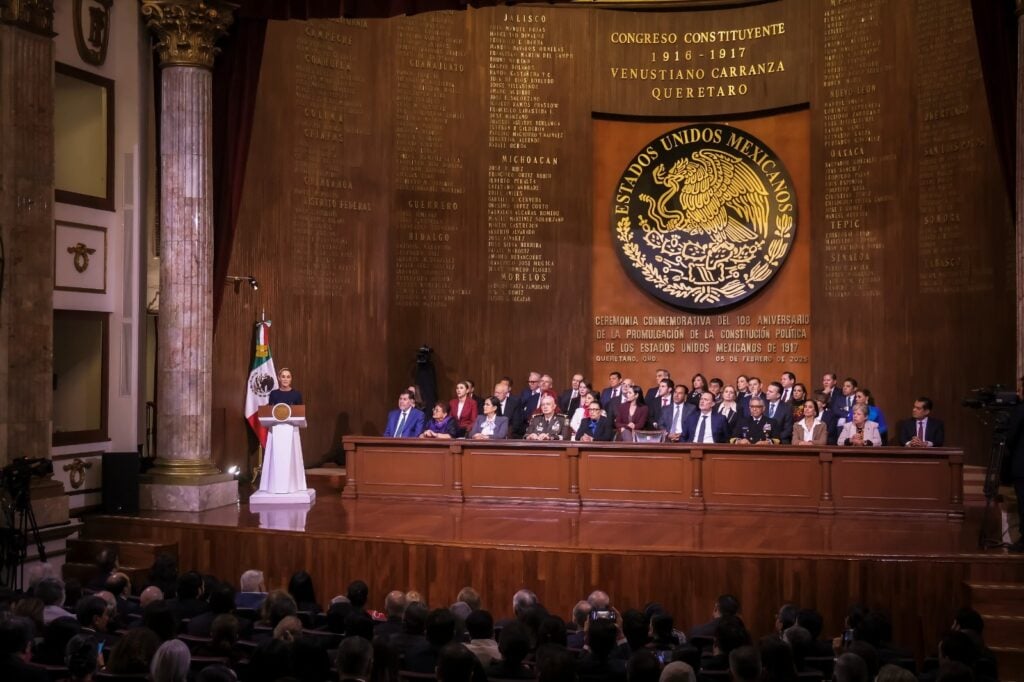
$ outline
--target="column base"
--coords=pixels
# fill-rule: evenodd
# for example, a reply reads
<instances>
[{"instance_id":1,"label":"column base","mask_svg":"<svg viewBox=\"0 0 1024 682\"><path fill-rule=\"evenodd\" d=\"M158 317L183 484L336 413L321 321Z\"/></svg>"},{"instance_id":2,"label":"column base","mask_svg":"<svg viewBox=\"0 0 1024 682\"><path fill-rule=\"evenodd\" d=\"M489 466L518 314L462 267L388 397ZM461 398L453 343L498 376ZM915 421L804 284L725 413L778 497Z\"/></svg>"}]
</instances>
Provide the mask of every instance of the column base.
<instances>
[{"instance_id":1,"label":"column base","mask_svg":"<svg viewBox=\"0 0 1024 682\"><path fill-rule=\"evenodd\" d=\"M289 505L304 504L308 505L314 502L316 497L315 489L305 489L292 492L284 493L275 493L263 491L254 492L249 499L250 507L278 505Z\"/></svg>"},{"instance_id":2,"label":"column base","mask_svg":"<svg viewBox=\"0 0 1024 682\"><path fill-rule=\"evenodd\" d=\"M238 490L238 481L229 475L203 477L203 481L168 482L166 478L142 480L139 488L140 508L144 510L179 511L196 512L237 504L239 499Z\"/></svg>"}]
</instances>

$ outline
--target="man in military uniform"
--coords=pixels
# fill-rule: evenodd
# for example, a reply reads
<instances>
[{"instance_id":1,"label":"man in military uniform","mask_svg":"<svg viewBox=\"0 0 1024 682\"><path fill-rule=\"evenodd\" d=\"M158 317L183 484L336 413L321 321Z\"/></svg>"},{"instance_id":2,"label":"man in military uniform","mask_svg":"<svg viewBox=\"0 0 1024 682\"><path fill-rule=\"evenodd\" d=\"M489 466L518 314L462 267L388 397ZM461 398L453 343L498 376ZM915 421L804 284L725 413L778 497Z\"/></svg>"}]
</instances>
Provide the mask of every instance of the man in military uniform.
<instances>
[{"instance_id":1,"label":"man in military uniform","mask_svg":"<svg viewBox=\"0 0 1024 682\"><path fill-rule=\"evenodd\" d=\"M540 402L541 413L532 418L527 429L526 440L566 440L569 436L569 429L565 419L562 415L556 414L556 399L550 395L545 395Z\"/></svg>"}]
</instances>

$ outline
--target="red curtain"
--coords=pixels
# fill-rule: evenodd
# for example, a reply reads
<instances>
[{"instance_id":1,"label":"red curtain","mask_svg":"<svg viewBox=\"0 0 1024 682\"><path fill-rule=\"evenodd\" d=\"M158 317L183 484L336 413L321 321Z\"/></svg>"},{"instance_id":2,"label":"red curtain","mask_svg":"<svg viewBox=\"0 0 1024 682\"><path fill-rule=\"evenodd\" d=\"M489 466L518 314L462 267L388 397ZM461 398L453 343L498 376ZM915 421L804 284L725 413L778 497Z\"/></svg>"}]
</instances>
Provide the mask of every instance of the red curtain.
<instances>
[{"instance_id":1,"label":"red curtain","mask_svg":"<svg viewBox=\"0 0 1024 682\"><path fill-rule=\"evenodd\" d=\"M1017 21L1015 14L1014 0L972 0L972 7L976 38L979 51L991 120L1007 193L1014 216L1016 215L1016 117L1018 56Z\"/></svg>"}]
</instances>

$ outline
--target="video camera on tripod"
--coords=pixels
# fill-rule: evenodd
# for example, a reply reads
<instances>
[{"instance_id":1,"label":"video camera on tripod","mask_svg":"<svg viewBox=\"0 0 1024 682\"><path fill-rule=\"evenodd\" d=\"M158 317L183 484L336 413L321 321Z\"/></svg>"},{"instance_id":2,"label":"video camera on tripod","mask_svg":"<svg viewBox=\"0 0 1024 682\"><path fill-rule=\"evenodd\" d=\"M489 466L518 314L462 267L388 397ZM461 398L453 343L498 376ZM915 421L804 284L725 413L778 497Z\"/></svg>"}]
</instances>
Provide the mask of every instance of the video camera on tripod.
<instances>
[{"instance_id":1,"label":"video camera on tripod","mask_svg":"<svg viewBox=\"0 0 1024 682\"><path fill-rule=\"evenodd\" d=\"M991 429L992 443L983 488L983 492L986 499L986 507L979 535L979 548L984 549L1003 545L1000 541L993 540L987 537L987 528L994 501L998 494L1000 482L1007 478L1004 469L1009 462L1006 453L1006 445L1012 412L1021 401L1017 392L998 384L987 387L973 389L962 402L963 406L973 410L983 424Z\"/></svg>"},{"instance_id":2,"label":"video camera on tripod","mask_svg":"<svg viewBox=\"0 0 1024 682\"><path fill-rule=\"evenodd\" d=\"M13 587L18 567L23 564L27 556L27 548L30 535L37 548L40 560L46 562L46 556L31 502L31 478L44 478L53 472L52 461L40 458L30 459L22 456L0 470L0 507L2 511L0 533L0 583Z\"/></svg>"}]
</instances>

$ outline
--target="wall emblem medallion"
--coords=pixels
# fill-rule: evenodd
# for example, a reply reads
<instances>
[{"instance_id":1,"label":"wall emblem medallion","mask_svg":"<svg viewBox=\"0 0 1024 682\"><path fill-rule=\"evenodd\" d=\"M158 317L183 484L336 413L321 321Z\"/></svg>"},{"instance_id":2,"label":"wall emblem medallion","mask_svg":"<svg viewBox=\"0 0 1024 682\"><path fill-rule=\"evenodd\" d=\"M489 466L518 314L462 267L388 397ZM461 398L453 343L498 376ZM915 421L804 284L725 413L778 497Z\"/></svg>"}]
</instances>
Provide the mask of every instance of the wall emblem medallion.
<instances>
[{"instance_id":1,"label":"wall emblem medallion","mask_svg":"<svg viewBox=\"0 0 1024 682\"><path fill-rule=\"evenodd\" d=\"M104 64L107 55L111 26L111 7L114 0L74 0L73 9L74 36L78 52L83 61L89 64L97 66ZM84 16L83 10L88 8L88 17ZM88 35L84 30L88 25Z\"/></svg>"},{"instance_id":2,"label":"wall emblem medallion","mask_svg":"<svg viewBox=\"0 0 1024 682\"><path fill-rule=\"evenodd\" d=\"M611 224L616 252L630 277L648 293L680 309L712 310L732 306L760 291L781 268L794 243L797 220L797 204L791 177L779 157L759 139L730 125L700 124L682 127L658 137L635 155L621 176L614 192Z\"/></svg>"},{"instance_id":3,"label":"wall emblem medallion","mask_svg":"<svg viewBox=\"0 0 1024 682\"><path fill-rule=\"evenodd\" d=\"M91 248L80 241L73 246L67 247L67 253L73 254L73 263L75 270L79 273L83 273L89 268L89 256L95 253L97 249Z\"/></svg>"}]
</instances>

